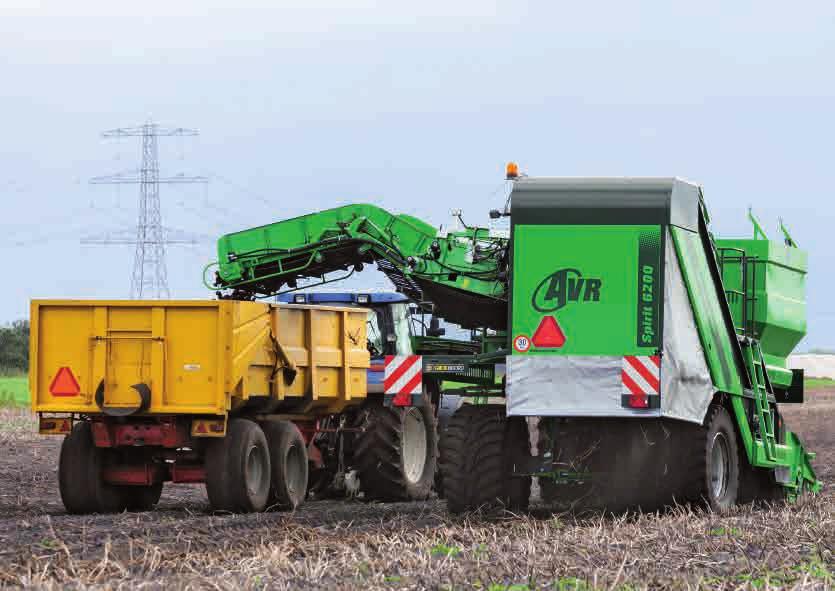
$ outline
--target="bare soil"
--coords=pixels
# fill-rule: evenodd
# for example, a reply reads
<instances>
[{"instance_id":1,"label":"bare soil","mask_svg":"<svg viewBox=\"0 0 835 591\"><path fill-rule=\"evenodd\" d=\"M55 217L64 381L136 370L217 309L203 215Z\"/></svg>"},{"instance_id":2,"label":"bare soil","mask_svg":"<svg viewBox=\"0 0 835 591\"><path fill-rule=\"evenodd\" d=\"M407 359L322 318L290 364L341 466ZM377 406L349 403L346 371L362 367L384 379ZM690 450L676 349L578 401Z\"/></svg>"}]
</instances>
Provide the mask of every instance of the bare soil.
<instances>
[{"instance_id":1,"label":"bare soil","mask_svg":"<svg viewBox=\"0 0 835 591\"><path fill-rule=\"evenodd\" d=\"M56 472L60 439L34 435L34 423L26 410L0 409L0 586L158 588L481 589L791 588L828 589L835 586L835 389L813 391L805 405L783 406L789 425L818 456L814 464L825 484L824 492L791 505L740 508L725 516L682 507L662 514L578 517L552 514L539 508L524 516L451 518L442 502L375 504L356 500L309 502L296 512L249 515L210 515L202 486L167 485L157 511L96 516L66 516L58 494Z\"/></svg>"}]
</instances>

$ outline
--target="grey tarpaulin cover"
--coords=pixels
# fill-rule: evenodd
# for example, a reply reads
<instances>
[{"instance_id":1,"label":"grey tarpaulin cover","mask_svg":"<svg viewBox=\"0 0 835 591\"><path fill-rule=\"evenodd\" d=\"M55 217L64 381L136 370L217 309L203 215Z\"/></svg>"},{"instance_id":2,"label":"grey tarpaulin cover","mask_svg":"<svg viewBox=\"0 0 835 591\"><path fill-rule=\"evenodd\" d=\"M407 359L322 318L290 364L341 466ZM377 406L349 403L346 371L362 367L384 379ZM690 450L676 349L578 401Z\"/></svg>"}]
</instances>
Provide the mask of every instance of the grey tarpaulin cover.
<instances>
[{"instance_id":1,"label":"grey tarpaulin cover","mask_svg":"<svg viewBox=\"0 0 835 591\"><path fill-rule=\"evenodd\" d=\"M623 356L533 355L513 355L508 357L507 374L507 412L511 415L546 416L664 416L702 423L714 390L698 334L691 306L670 234L666 238L663 327L663 345L660 374L660 409L638 410L623 407L621 400L623 389L621 375Z\"/></svg>"},{"instance_id":2,"label":"grey tarpaulin cover","mask_svg":"<svg viewBox=\"0 0 835 591\"><path fill-rule=\"evenodd\" d=\"M665 261L664 318L663 335L663 352L660 377L661 385L661 415L699 423L703 421L715 391L699 337L691 305L675 251L672 238L668 233L666 238Z\"/></svg>"}]
</instances>

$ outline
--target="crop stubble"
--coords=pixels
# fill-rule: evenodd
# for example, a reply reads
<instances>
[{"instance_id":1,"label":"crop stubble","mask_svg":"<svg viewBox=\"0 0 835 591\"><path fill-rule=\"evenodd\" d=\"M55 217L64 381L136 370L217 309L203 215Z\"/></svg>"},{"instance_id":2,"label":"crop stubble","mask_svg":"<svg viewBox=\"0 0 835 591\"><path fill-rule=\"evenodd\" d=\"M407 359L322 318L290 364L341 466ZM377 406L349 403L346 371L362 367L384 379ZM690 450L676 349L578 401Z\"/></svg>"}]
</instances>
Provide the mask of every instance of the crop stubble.
<instances>
[{"instance_id":1,"label":"crop stubble","mask_svg":"<svg viewBox=\"0 0 835 591\"><path fill-rule=\"evenodd\" d=\"M683 508L660 514L619 517L552 515L540 509L527 516L450 518L441 502L375 504L358 501L310 501L294 514L208 515L203 487L167 485L158 511L97 516L65 516L57 491L56 470L60 439L34 435L34 423L23 409L0 409L0 585L137 587L304 588L469 588L526 584L533 588L740 588L751 587L829 588L835 585L835 433L835 389L813 391L805 405L784 407L789 424L818 455L815 465L825 484L823 493L793 505L761 508L743 507L726 516Z\"/></svg>"}]
</instances>

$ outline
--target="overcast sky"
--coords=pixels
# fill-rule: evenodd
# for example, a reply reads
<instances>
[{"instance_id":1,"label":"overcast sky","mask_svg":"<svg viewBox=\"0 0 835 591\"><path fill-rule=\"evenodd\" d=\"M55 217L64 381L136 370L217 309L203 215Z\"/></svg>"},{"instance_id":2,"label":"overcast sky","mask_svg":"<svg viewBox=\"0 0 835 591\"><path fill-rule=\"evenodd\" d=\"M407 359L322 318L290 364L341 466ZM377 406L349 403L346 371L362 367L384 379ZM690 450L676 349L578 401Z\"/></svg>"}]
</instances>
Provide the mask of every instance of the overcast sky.
<instances>
[{"instance_id":1,"label":"overcast sky","mask_svg":"<svg viewBox=\"0 0 835 591\"><path fill-rule=\"evenodd\" d=\"M834 347L835 232L832 181L835 128L835 2L732 2L607 2L298 2L125 2L3 0L0 10L0 190L4 203L0 224L5 279L0 295L0 322L26 316L32 297L125 297L129 290L133 248L81 246L80 237L130 229L135 225L138 187L90 186L88 178L139 167L139 140L101 140L101 130L141 124L151 116L162 125L199 128L198 139L161 139L162 172L209 175L209 186L162 187L164 225L202 237L199 247L169 247L167 272L175 297L212 297L200 284L201 267L214 257L212 240L221 233L350 202L369 201L440 224L448 222L450 208L463 208L468 223L487 223L487 210L501 205L504 162L515 159L530 175L678 175L702 184L719 235L748 235L746 209L750 205L773 237L780 216L810 254L808 347Z\"/></svg>"}]
</instances>

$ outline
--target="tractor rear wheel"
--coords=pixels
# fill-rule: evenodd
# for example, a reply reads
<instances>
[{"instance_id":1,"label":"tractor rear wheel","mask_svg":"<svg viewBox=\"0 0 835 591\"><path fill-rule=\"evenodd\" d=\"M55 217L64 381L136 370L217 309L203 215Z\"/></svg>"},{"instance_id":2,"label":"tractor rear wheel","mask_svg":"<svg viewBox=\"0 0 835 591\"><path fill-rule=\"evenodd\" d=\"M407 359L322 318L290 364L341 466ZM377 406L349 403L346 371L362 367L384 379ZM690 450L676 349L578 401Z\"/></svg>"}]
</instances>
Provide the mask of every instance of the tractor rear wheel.
<instances>
[{"instance_id":1,"label":"tractor rear wheel","mask_svg":"<svg viewBox=\"0 0 835 591\"><path fill-rule=\"evenodd\" d=\"M270 491L271 471L269 448L263 430L255 422L241 418L234 418L229 423L226 436L209 442L205 457L206 481L206 488L211 508L216 511L245 512L259 512L265 509Z\"/></svg>"},{"instance_id":2,"label":"tractor rear wheel","mask_svg":"<svg viewBox=\"0 0 835 591\"><path fill-rule=\"evenodd\" d=\"M480 405L464 404L456 412L451 419L441 441L441 464L446 499L449 512L458 513L480 509L505 509L513 511L527 510L530 494L531 476L514 476L514 469L530 455L528 427L525 417L507 417L505 405Z\"/></svg>"},{"instance_id":3,"label":"tractor rear wheel","mask_svg":"<svg viewBox=\"0 0 835 591\"><path fill-rule=\"evenodd\" d=\"M286 509L295 510L305 499L308 486L308 462L307 449L303 438L298 428L290 421L272 421L263 423L262 427L268 443L271 468L271 484L268 505Z\"/></svg>"},{"instance_id":4,"label":"tractor rear wheel","mask_svg":"<svg viewBox=\"0 0 835 591\"><path fill-rule=\"evenodd\" d=\"M58 474L60 495L67 512L73 514L106 513L120 512L126 508L125 497L118 487L108 484L104 479L104 469L107 450L94 446L91 424L85 420L75 424L62 443L59 460Z\"/></svg>"},{"instance_id":5,"label":"tractor rear wheel","mask_svg":"<svg viewBox=\"0 0 835 591\"><path fill-rule=\"evenodd\" d=\"M359 425L362 430L358 435L354 445L353 462L358 472L361 488L367 499L391 501L424 500L429 496L435 476L437 461L437 433L434 415L429 397L424 394L418 406L385 408L380 402L369 403L359 415Z\"/></svg>"}]
</instances>

